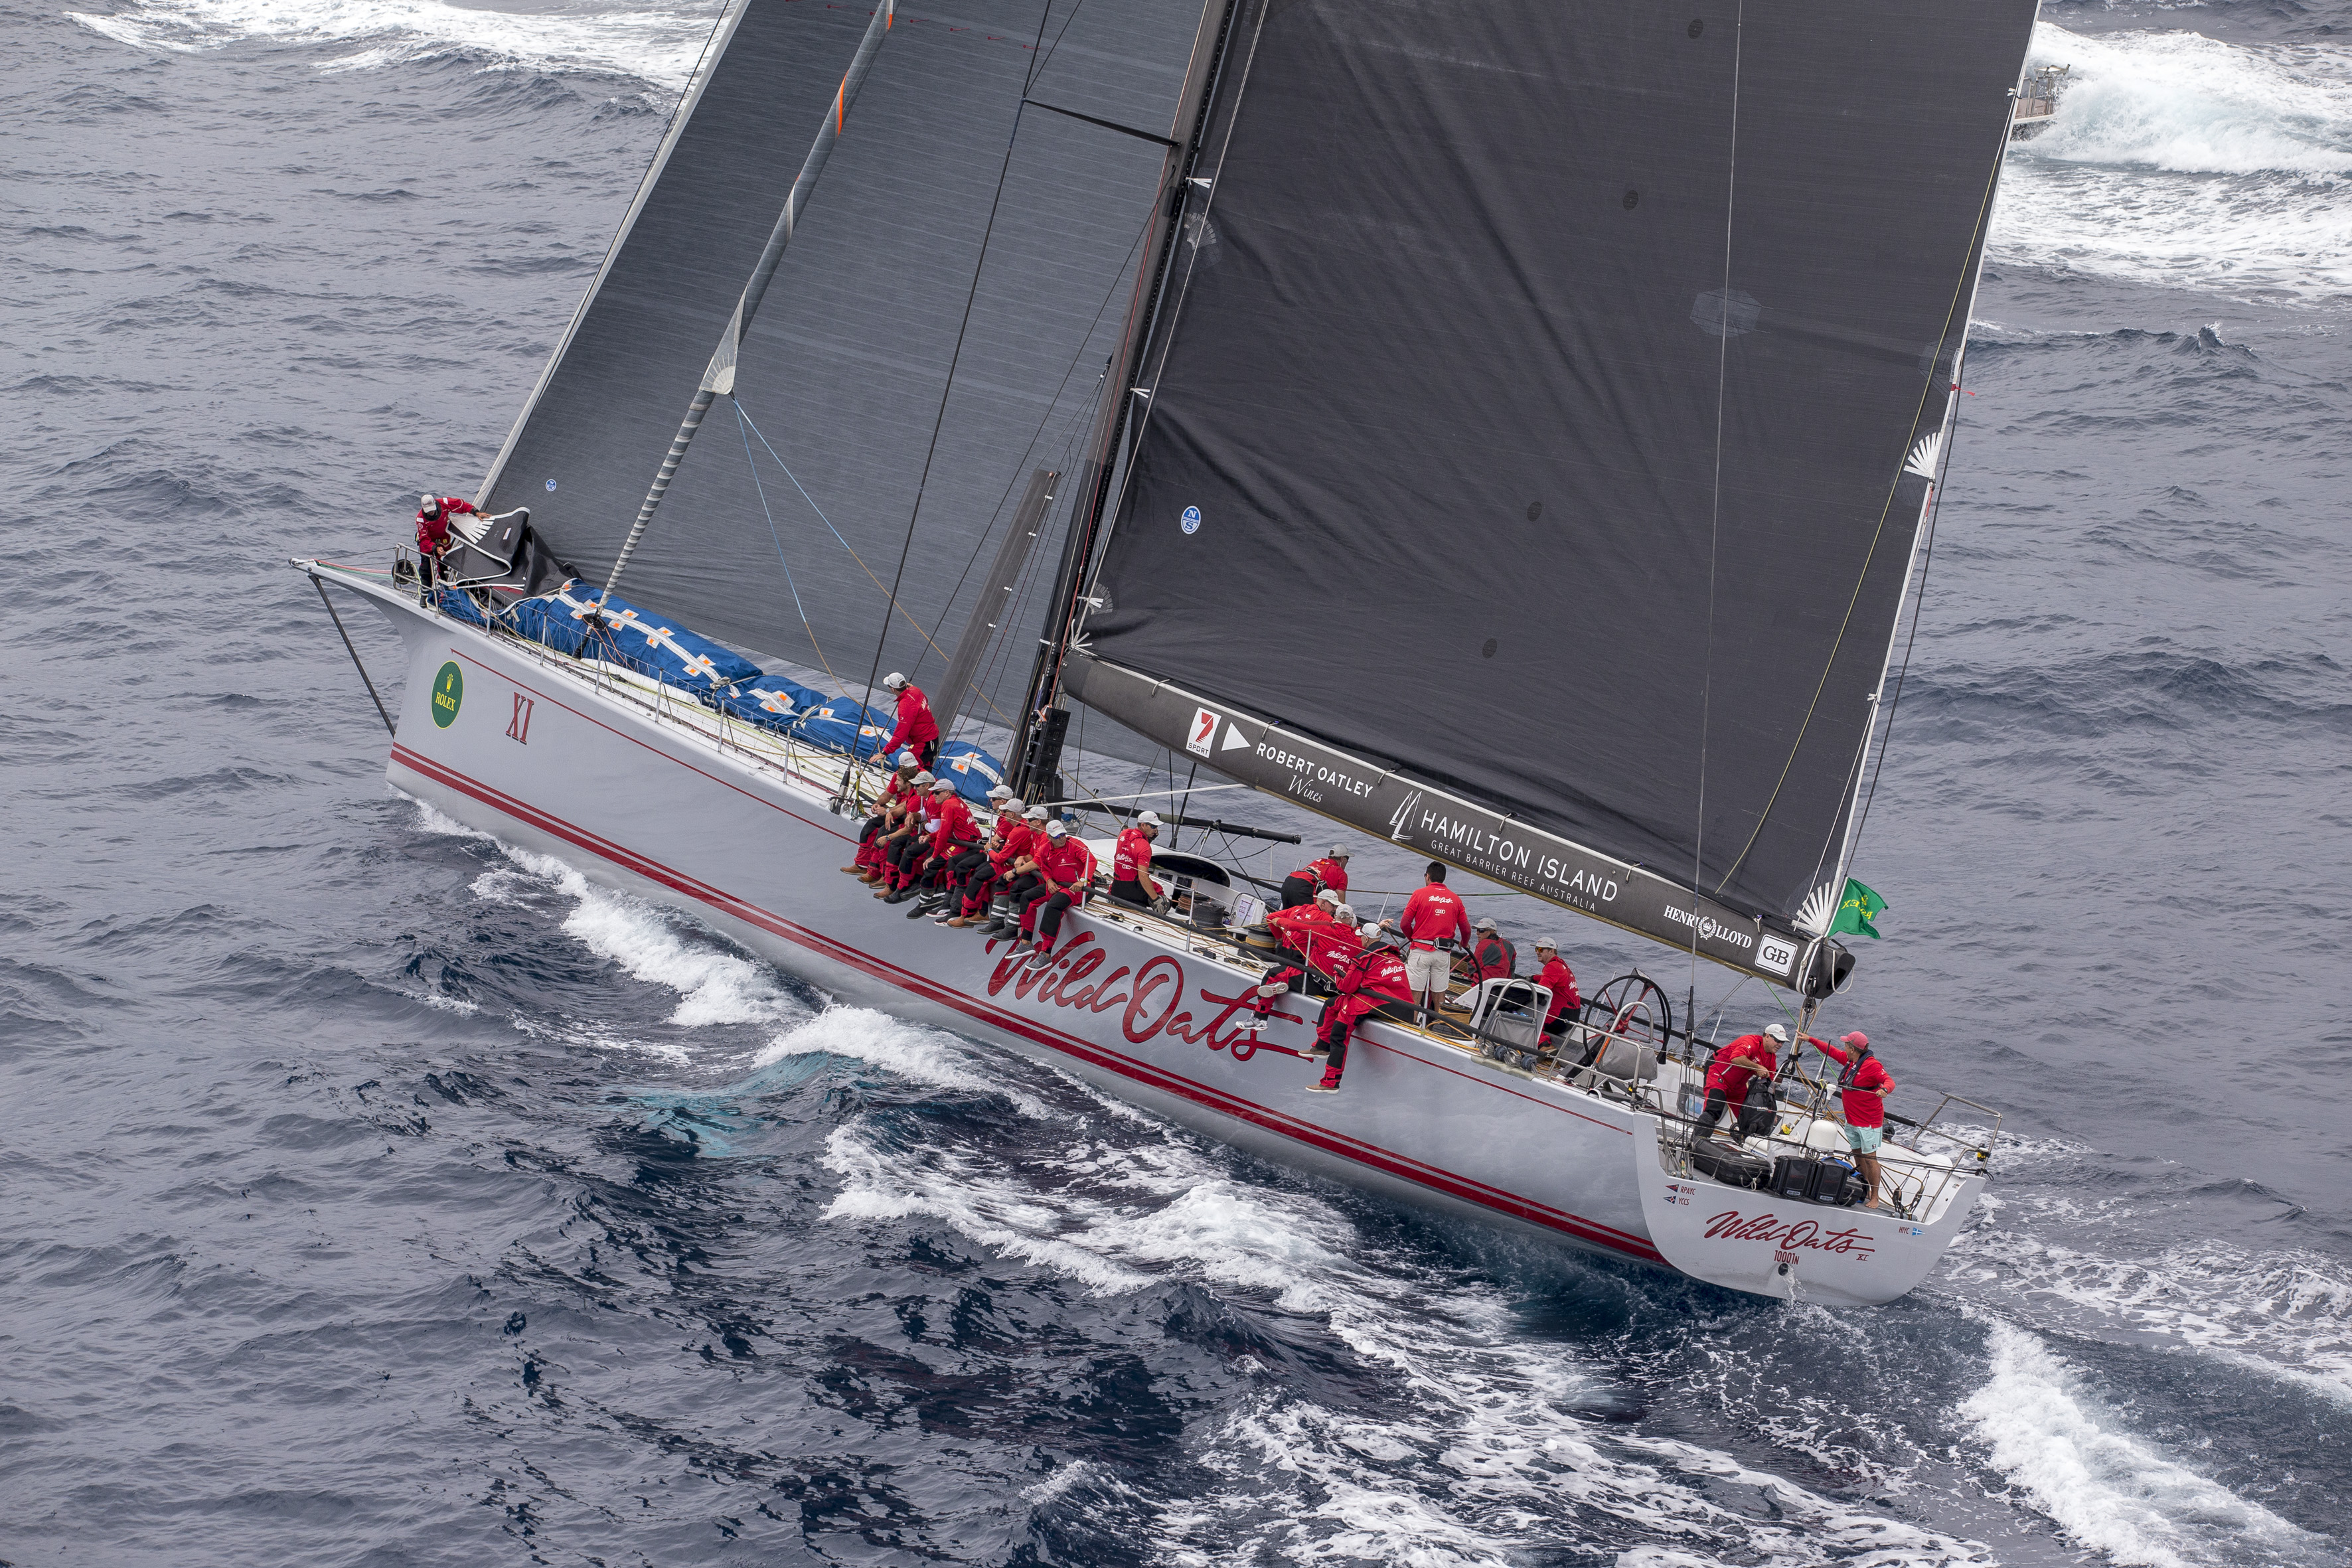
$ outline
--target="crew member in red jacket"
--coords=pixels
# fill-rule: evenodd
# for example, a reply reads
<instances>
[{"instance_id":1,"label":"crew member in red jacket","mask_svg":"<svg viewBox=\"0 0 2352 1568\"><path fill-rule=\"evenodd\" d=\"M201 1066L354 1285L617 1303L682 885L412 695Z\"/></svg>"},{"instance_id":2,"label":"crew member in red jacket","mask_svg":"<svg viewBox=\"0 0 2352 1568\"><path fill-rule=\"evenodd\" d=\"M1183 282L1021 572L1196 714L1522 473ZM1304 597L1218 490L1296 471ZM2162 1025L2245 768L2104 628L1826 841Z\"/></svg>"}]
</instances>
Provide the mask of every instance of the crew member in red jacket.
<instances>
[{"instance_id":1,"label":"crew member in red jacket","mask_svg":"<svg viewBox=\"0 0 2352 1568\"><path fill-rule=\"evenodd\" d=\"M918 905L908 913L910 920L928 913L940 918L964 879L984 861L984 831L951 780L936 779L933 789L936 821L923 861Z\"/></svg>"},{"instance_id":2,"label":"crew member in red jacket","mask_svg":"<svg viewBox=\"0 0 2352 1568\"><path fill-rule=\"evenodd\" d=\"M1479 981L1513 977L1516 973L1516 953L1512 944L1499 933L1497 922L1490 917L1482 917L1474 926L1472 958L1477 968Z\"/></svg>"},{"instance_id":3,"label":"crew member in red jacket","mask_svg":"<svg viewBox=\"0 0 2352 1568\"><path fill-rule=\"evenodd\" d=\"M1337 981L1337 994L1326 1004L1317 1037L1318 1048L1328 1052L1326 1068L1320 1082L1308 1086L1310 1091L1331 1092L1339 1088L1349 1039L1358 1022L1368 1015L1378 1013L1411 1019L1412 994L1404 962L1399 959L1388 936L1375 937L1347 966Z\"/></svg>"},{"instance_id":4,"label":"crew member in red jacket","mask_svg":"<svg viewBox=\"0 0 2352 1568\"><path fill-rule=\"evenodd\" d=\"M1017 936L1028 897L1045 881L1036 858L1048 845L1047 825L1051 814L1044 805L1032 805L1024 813L1024 839L1005 851L995 886L1005 900L1008 913L992 917L982 932L992 939Z\"/></svg>"},{"instance_id":5,"label":"crew member in red jacket","mask_svg":"<svg viewBox=\"0 0 2352 1568\"><path fill-rule=\"evenodd\" d=\"M1777 1047L1787 1045L1788 1031L1778 1022L1768 1025L1761 1033L1740 1036L1716 1051L1705 1074L1706 1103L1696 1131L1709 1136L1727 1108L1732 1111L1734 1128L1741 1132L1739 1113L1752 1079L1759 1076L1769 1082L1778 1070Z\"/></svg>"},{"instance_id":6,"label":"crew member in red jacket","mask_svg":"<svg viewBox=\"0 0 2352 1568\"><path fill-rule=\"evenodd\" d=\"M461 498L421 495L415 530L423 586L433 586L442 557L450 545L452 518L476 515L476 506ZM480 530L477 526L469 534L461 524L459 534L460 540L480 538Z\"/></svg>"},{"instance_id":7,"label":"crew member in red jacket","mask_svg":"<svg viewBox=\"0 0 2352 1568\"><path fill-rule=\"evenodd\" d=\"M1404 963L1412 988L1432 1013L1446 999L1450 972L1450 943L1468 941L1472 931L1463 900L1444 886L1447 869L1443 863L1433 861L1426 866L1424 885L1409 897L1397 926L1412 945Z\"/></svg>"},{"instance_id":8,"label":"crew member in red jacket","mask_svg":"<svg viewBox=\"0 0 2352 1568\"><path fill-rule=\"evenodd\" d=\"M1344 904L1327 905L1319 895L1317 903L1294 910L1276 911L1266 921L1284 943L1277 955L1289 960L1288 966L1267 977L1267 982L1296 991L1307 991L1311 977L1319 994L1361 952L1364 943L1351 908Z\"/></svg>"},{"instance_id":9,"label":"crew member in red jacket","mask_svg":"<svg viewBox=\"0 0 2352 1568\"><path fill-rule=\"evenodd\" d=\"M1549 990L1551 998L1542 1031L1556 1049L1563 1041L1564 1035L1582 1004L1571 969L1559 955L1555 940L1546 937L1534 943L1533 953L1539 966L1535 982Z\"/></svg>"},{"instance_id":10,"label":"crew member in red jacket","mask_svg":"<svg viewBox=\"0 0 2352 1568\"><path fill-rule=\"evenodd\" d=\"M1295 908L1312 902L1319 893L1328 889L1344 901L1348 889L1347 866L1349 857L1344 846L1334 845L1328 854L1289 874L1281 888L1281 908Z\"/></svg>"},{"instance_id":11,"label":"crew member in red jacket","mask_svg":"<svg viewBox=\"0 0 2352 1568\"><path fill-rule=\"evenodd\" d=\"M1843 1037L1843 1047L1812 1038L1810 1043L1843 1066L1837 1081L1847 1141L1855 1152L1857 1165L1871 1189L1864 1207L1879 1207L1881 1172L1877 1151L1882 1147L1886 1101L1896 1083L1873 1053L1868 1037L1857 1030Z\"/></svg>"},{"instance_id":12,"label":"crew member in red jacket","mask_svg":"<svg viewBox=\"0 0 2352 1568\"><path fill-rule=\"evenodd\" d=\"M894 671L885 678L884 686L897 695L897 724L884 750L892 752L903 747L914 751L923 769L935 766L941 733L926 695L901 672Z\"/></svg>"},{"instance_id":13,"label":"crew member in red jacket","mask_svg":"<svg viewBox=\"0 0 2352 1568\"><path fill-rule=\"evenodd\" d=\"M1008 879L1014 860L1024 852L1032 837L1023 801L1006 793L999 803L995 828L981 863L971 873L963 886L960 909L943 923L953 929L965 929L982 921L992 898Z\"/></svg>"},{"instance_id":14,"label":"crew member in red jacket","mask_svg":"<svg viewBox=\"0 0 2352 1568\"><path fill-rule=\"evenodd\" d=\"M895 825L914 788L913 782L921 765L911 752L900 752L895 771L885 783L874 814L864 825L853 864L840 868L845 874L856 875L870 884L880 879L883 852L878 842L885 829Z\"/></svg>"},{"instance_id":15,"label":"crew member in red jacket","mask_svg":"<svg viewBox=\"0 0 2352 1568\"><path fill-rule=\"evenodd\" d=\"M939 823L935 788L940 781L924 770L915 775L904 804L905 810L895 826L884 835L884 871L875 896L895 903L920 872Z\"/></svg>"},{"instance_id":16,"label":"crew member in red jacket","mask_svg":"<svg viewBox=\"0 0 2352 1568\"><path fill-rule=\"evenodd\" d=\"M1047 844L1034 856L1041 876L1041 886L1028 897L1022 918L1022 941L1034 939L1034 958L1048 957L1059 933L1065 912L1086 899L1097 872L1097 864L1091 851L1058 820L1046 824Z\"/></svg>"},{"instance_id":17,"label":"crew member in red jacket","mask_svg":"<svg viewBox=\"0 0 2352 1568\"><path fill-rule=\"evenodd\" d=\"M1163 890L1149 874L1152 848L1161 823L1155 812L1144 809L1118 836L1115 845L1110 898L1138 907L1151 907L1163 896Z\"/></svg>"}]
</instances>

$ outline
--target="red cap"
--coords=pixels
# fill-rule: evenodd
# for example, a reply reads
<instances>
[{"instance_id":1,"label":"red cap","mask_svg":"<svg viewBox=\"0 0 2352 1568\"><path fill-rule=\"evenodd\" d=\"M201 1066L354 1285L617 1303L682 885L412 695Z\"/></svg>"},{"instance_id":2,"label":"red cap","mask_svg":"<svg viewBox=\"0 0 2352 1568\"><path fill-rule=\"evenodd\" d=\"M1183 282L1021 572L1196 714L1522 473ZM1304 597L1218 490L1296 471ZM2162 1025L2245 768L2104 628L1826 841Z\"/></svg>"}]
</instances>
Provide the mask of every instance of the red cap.
<instances>
[{"instance_id":1,"label":"red cap","mask_svg":"<svg viewBox=\"0 0 2352 1568\"><path fill-rule=\"evenodd\" d=\"M1843 1044L1859 1048L1865 1048L1870 1045L1867 1036L1856 1030L1842 1037Z\"/></svg>"}]
</instances>

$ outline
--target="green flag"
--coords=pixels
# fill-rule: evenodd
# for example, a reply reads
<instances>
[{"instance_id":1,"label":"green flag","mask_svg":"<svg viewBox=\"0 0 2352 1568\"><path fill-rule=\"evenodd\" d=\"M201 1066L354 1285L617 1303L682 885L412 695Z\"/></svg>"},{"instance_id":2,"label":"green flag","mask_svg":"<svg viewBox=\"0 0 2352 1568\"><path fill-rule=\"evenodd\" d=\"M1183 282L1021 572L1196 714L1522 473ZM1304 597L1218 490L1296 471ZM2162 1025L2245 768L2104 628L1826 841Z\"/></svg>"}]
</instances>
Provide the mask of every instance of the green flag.
<instances>
[{"instance_id":1,"label":"green flag","mask_svg":"<svg viewBox=\"0 0 2352 1568\"><path fill-rule=\"evenodd\" d=\"M1878 940L1883 934L1870 923L1886 910L1887 905L1876 892L1857 879L1848 878L1843 898L1828 929L1829 935L1858 932Z\"/></svg>"}]
</instances>

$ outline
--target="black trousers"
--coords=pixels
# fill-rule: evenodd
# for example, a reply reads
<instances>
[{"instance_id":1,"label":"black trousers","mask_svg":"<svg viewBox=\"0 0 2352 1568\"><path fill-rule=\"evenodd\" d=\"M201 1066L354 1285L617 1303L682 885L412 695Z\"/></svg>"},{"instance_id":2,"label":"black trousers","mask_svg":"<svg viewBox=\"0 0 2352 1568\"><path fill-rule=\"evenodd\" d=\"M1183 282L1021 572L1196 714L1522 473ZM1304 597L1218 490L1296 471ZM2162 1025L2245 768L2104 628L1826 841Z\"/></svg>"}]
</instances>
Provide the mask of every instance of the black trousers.
<instances>
[{"instance_id":1,"label":"black trousers","mask_svg":"<svg viewBox=\"0 0 2352 1568\"><path fill-rule=\"evenodd\" d=\"M1027 895L1024 905L1033 921L1033 929L1043 942L1049 943L1057 937L1064 915L1077 900L1069 889L1053 889L1041 886Z\"/></svg>"},{"instance_id":2,"label":"black trousers","mask_svg":"<svg viewBox=\"0 0 2352 1568\"><path fill-rule=\"evenodd\" d=\"M1318 890L1314 880L1307 877L1295 874L1286 879L1281 889L1281 909L1291 909L1313 902Z\"/></svg>"},{"instance_id":3,"label":"black trousers","mask_svg":"<svg viewBox=\"0 0 2352 1568\"><path fill-rule=\"evenodd\" d=\"M1109 889L1109 895L1112 900L1138 907L1149 908L1151 901L1150 894L1139 880L1129 879L1113 881Z\"/></svg>"}]
</instances>

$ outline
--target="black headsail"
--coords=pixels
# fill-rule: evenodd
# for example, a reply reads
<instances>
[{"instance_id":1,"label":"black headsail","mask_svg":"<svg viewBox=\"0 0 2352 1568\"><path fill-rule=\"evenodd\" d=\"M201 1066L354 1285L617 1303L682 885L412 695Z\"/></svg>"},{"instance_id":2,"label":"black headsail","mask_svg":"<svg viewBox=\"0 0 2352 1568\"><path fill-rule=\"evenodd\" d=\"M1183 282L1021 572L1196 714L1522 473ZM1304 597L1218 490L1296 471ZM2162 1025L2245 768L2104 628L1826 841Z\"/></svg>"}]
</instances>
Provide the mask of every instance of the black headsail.
<instances>
[{"instance_id":1,"label":"black headsail","mask_svg":"<svg viewBox=\"0 0 2352 1568\"><path fill-rule=\"evenodd\" d=\"M801 611L845 682L863 686L892 583L900 590L883 660L934 688L1036 469L1062 468L1121 321L1139 234L1160 205L1163 148L1202 23L1199 0L962 0L944 14L901 6L755 321L741 340L732 386L749 426L725 400L711 409L629 565L623 593L746 648L817 663ZM549 545L599 582L611 569L871 19L870 6L733 0L604 266L484 484L489 508L526 506ZM1055 558L1052 542L1030 556L1018 658L997 652L972 677L982 717L1017 710L1030 648ZM929 457L929 476L912 542L907 536Z\"/></svg>"},{"instance_id":2,"label":"black headsail","mask_svg":"<svg viewBox=\"0 0 2352 1568\"><path fill-rule=\"evenodd\" d=\"M1247 782L1305 795L1318 809L1768 979L1792 979L1794 914L1833 871L1957 369L2034 0L1706 4L1673 14L1647 0L1250 0L1239 15L1185 231L1192 245L1164 294L1135 395L1148 401L1064 680L1086 703Z\"/></svg>"}]
</instances>

